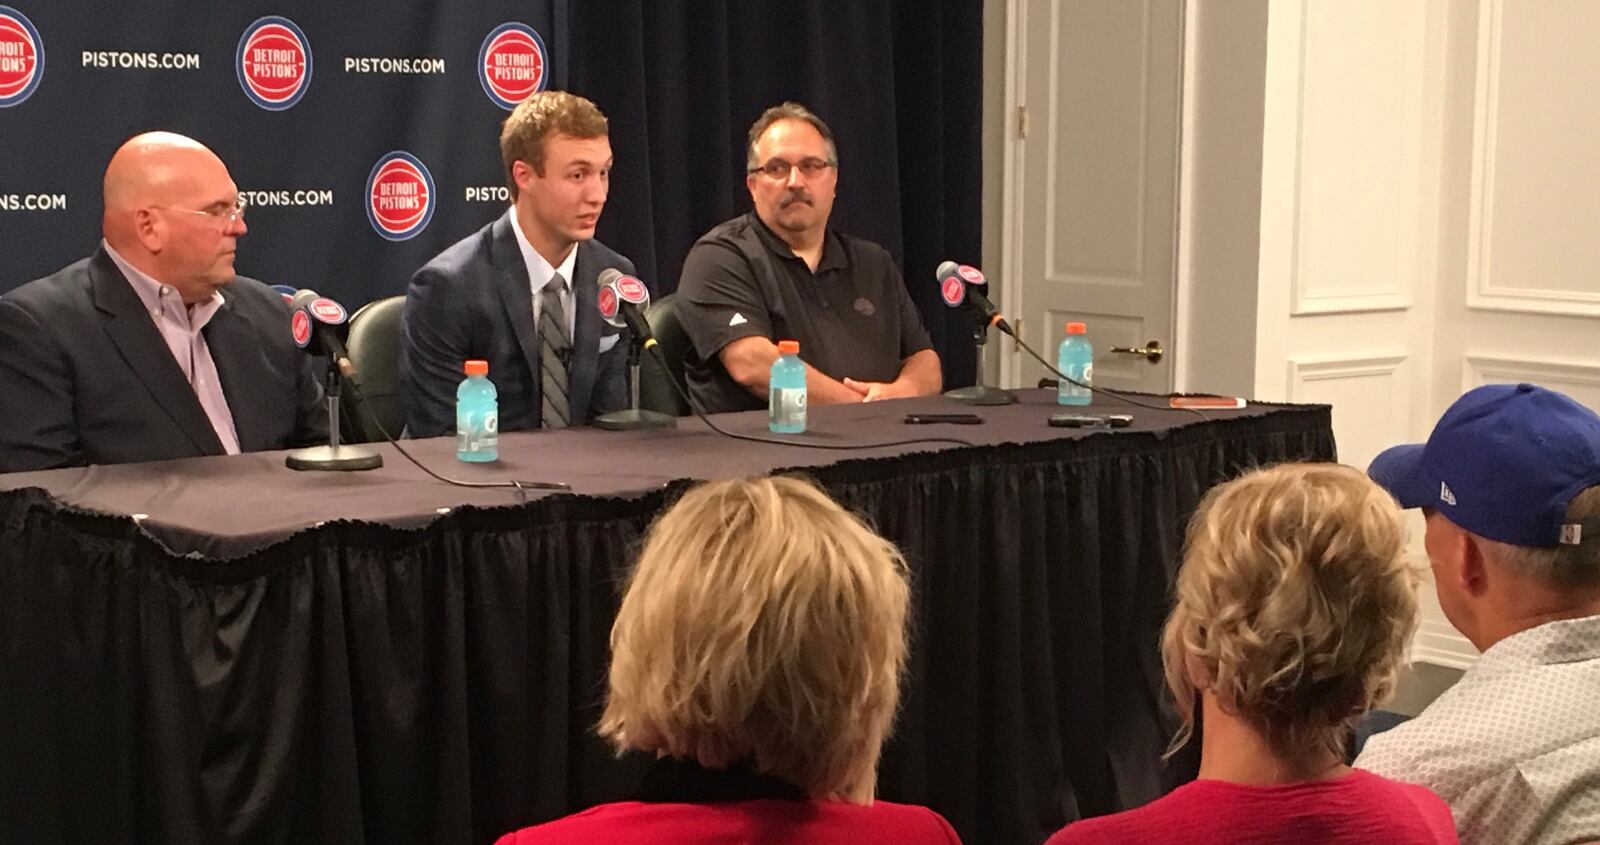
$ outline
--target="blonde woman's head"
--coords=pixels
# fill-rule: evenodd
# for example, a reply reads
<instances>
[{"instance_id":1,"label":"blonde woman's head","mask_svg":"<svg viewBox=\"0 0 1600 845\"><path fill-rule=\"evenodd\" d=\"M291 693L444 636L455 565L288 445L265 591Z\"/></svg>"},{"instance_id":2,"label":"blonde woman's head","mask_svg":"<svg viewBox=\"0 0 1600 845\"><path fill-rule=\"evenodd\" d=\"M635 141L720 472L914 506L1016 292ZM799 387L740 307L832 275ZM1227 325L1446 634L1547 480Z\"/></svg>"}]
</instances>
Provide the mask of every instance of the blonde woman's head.
<instances>
[{"instance_id":1,"label":"blonde woman's head","mask_svg":"<svg viewBox=\"0 0 1600 845\"><path fill-rule=\"evenodd\" d=\"M894 716L906 651L905 630L909 592L904 561L895 548L807 481L778 477L711 482L692 489L652 526L612 628L609 697L598 729L619 747L692 760L714 769L742 763L797 785L815 797L836 797L867 804L874 794L878 756Z\"/></svg>"},{"instance_id":2,"label":"blonde woman's head","mask_svg":"<svg viewBox=\"0 0 1600 845\"><path fill-rule=\"evenodd\" d=\"M1417 621L1417 571L1406 561L1399 511L1391 496L1356 469L1334 464L1286 464L1250 472L1207 493L1189 526L1184 561L1176 582L1176 602L1161 640L1166 677L1185 722L1173 747L1185 742L1192 731L1197 690L1210 690L1225 711L1244 718L1263 734L1278 755L1297 760L1324 752L1340 753L1353 721L1361 714L1391 696Z\"/></svg>"}]
</instances>

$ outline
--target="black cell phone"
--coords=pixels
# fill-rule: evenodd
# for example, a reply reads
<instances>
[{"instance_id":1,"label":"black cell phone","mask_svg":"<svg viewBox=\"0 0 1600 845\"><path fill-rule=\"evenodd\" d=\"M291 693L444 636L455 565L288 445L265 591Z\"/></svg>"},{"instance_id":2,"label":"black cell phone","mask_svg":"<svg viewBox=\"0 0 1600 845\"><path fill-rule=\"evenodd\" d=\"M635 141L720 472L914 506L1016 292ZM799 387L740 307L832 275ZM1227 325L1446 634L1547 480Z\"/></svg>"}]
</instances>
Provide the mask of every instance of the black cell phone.
<instances>
[{"instance_id":1,"label":"black cell phone","mask_svg":"<svg viewBox=\"0 0 1600 845\"><path fill-rule=\"evenodd\" d=\"M984 421L979 415L967 413L911 413L906 415L904 422L908 424L937 424L941 423L971 425L980 424Z\"/></svg>"},{"instance_id":2,"label":"black cell phone","mask_svg":"<svg viewBox=\"0 0 1600 845\"><path fill-rule=\"evenodd\" d=\"M1097 415L1062 413L1051 414L1048 425L1055 427L1105 427L1118 428L1130 426L1133 418L1129 415Z\"/></svg>"}]
</instances>

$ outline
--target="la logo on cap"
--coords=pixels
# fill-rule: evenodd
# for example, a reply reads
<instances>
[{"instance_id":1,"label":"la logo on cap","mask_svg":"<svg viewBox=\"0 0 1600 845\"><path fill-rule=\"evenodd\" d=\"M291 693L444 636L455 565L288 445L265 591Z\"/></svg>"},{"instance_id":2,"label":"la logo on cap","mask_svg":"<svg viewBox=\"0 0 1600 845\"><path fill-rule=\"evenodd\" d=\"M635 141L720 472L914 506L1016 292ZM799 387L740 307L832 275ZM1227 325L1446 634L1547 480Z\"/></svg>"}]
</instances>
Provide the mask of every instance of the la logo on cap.
<instances>
[{"instance_id":1,"label":"la logo on cap","mask_svg":"<svg viewBox=\"0 0 1600 845\"><path fill-rule=\"evenodd\" d=\"M1452 506L1457 505L1457 499L1446 483L1441 482L1439 496L1440 500Z\"/></svg>"}]
</instances>

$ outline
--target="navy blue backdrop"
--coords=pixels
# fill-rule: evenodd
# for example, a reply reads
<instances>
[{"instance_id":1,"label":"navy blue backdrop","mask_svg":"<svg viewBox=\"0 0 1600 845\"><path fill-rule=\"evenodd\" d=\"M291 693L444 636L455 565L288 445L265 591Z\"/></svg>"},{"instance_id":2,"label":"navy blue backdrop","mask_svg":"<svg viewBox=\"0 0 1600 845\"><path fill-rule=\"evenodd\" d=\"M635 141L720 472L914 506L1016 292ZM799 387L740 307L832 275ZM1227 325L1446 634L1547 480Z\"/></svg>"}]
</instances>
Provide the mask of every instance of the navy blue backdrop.
<instances>
[{"instance_id":1,"label":"navy blue backdrop","mask_svg":"<svg viewBox=\"0 0 1600 845\"><path fill-rule=\"evenodd\" d=\"M252 206L246 219L251 231L240 243L239 271L273 283L317 288L352 305L402 291L411 272L437 252L504 208L496 135L506 112L489 94L533 85L564 86L568 64L566 4L563 0L483 0L473 3L282 0L262 4L156 0L107 3L82 0L0 0L0 58L18 53L19 31L43 54L31 95L0 108L0 293L91 253L99 237L100 175L111 153L127 136L160 127L196 137L219 153ZM368 183L381 159L396 151L407 153L428 172L423 178L404 156L386 177L401 200L383 203L383 217L368 213ZM477 66L490 35L507 23L523 24L501 32L490 59L519 67L487 86ZM527 56L530 30L543 42L545 59L538 75ZM0 63L0 104L19 68Z\"/></svg>"},{"instance_id":2,"label":"navy blue backdrop","mask_svg":"<svg viewBox=\"0 0 1600 845\"><path fill-rule=\"evenodd\" d=\"M197 137L222 155L252 207L238 262L240 271L273 283L315 287L351 306L403 291L410 274L431 256L501 212L505 201L496 138L507 105L532 85L570 88L594 99L611 119L617 169L599 237L631 257L659 296L675 289L684 253L699 233L750 206L742 175L744 131L764 107L791 97L806 102L834 126L842 158L836 226L884 244L899 261L945 363L949 385L971 382L970 319L943 311L932 283L933 268L945 257L978 264L980 235L981 4L946 0L821 3L568 0L366 0L221 3L192 0L0 0L0 293L89 254L99 237L100 173L114 148L135 132L162 127Z\"/></svg>"},{"instance_id":3,"label":"navy blue backdrop","mask_svg":"<svg viewBox=\"0 0 1600 845\"><path fill-rule=\"evenodd\" d=\"M972 317L945 309L934 283L934 270L944 258L980 265L981 219L982 4L964 0L878 0L844 3L731 0L586 0L572 5L572 84L612 116L611 139L617 162L610 203L599 225L599 238L624 250L662 293L675 289L684 256L695 238L715 224L751 208L744 177L747 130L764 108L790 98L804 102L828 122L835 134L841 162L833 226L886 246L900 266L943 361L947 387L973 383Z\"/></svg>"}]
</instances>

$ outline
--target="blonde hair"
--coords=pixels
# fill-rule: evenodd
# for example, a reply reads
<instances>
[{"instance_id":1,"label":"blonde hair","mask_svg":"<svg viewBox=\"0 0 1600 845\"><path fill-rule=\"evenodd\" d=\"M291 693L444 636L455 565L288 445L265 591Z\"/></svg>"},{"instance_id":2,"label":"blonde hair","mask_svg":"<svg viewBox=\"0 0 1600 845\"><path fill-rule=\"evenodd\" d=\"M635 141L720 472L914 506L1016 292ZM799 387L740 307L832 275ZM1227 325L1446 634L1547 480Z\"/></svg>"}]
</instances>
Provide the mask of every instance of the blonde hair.
<instances>
[{"instance_id":1,"label":"blonde hair","mask_svg":"<svg viewBox=\"0 0 1600 845\"><path fill-rule=\"evenodd\" d=\"M1281 757L1298 760L1323 751L1340 754L1356 717L1391 696L1418 621L1416 593L1419 571L1406 559L1400 514L1392 497L1355 468L1332 464L1284 464L1251 472L1209 491L1188 527L1185 557L1176 582L1176 603L1161 638L1165 675L1184 722L1171 747L1174 751L1192 735L1197 688L1211 690L1225 710L1250 722Z\"/></svg>"},{"instance_id":2,"label":"blonde hair","mask_svg":"<svg viewBox=\"0 0 1600 845\"><path fill-rule=\"evenodd\" d=\"M544 142L550 135L558 133L582 140L608 136L608 122L597 106L586 98L563 91L549 90L534 93L518 104L502 124L500 139L501 154L511 197L514 201L520 193L511 169L517 161L524 161L541 177L544 172Z\"/></svg>"},{"instance_id":3,"label":"blonde hair","mask_svg":"<svg viewBox=\"0 0 1600 845\"><path fill-rule=\"evenodd\" d=\"M896 710L906 653L905 630L909 592L904 561L896 548L809 483L790 477L709 482L691 490L652 526L612 628L609 696L598 728L621 752L631 749L696 761L712 769L741 763L805 789L810 796L870 803L875 790L878 757Z\"/></svg>"}]
</instances>

